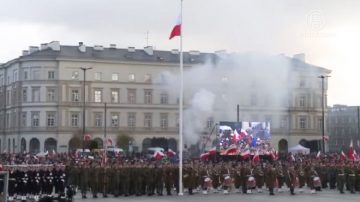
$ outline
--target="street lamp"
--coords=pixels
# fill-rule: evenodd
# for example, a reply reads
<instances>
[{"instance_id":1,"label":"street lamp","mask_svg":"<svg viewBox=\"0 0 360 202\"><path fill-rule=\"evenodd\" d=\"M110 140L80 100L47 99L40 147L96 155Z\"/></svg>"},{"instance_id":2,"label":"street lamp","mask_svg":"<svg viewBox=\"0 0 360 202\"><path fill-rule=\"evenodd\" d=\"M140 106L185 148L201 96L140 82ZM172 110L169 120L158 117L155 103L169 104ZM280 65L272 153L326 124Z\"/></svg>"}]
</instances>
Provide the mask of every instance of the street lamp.
<instances>
[{"instance_id":1,"label":"street lamp","mask_svg":"<svg viewBox=\"0 0 360 202\"><path fill-rule=\"evenodd\" d=\"M86 75L86 70L88 70L92 69L92 67L84 68L86 67L82 67L79 69L83 70L83 126L82 135L83 133L82 142L82 148L84 153L85 147L85 139L84 141L85 135L85 129L86 125L85 116L85 111L86 109L85 102L86 104L85 99L85 95L86 97L85 91Z\"/></svg>"},{"instance_id":2,"label":"street lamp","mask_svg":"<svg viewBox=\"0 0 360 202\"><path fill-rule=\"evenodd\" d=\"M321 75L317 77L322 80L322 152L325 153L325 94L324 90L325 92L324 82L325 78L331 77L328 75Z\"/></svg>"}]
</instances>

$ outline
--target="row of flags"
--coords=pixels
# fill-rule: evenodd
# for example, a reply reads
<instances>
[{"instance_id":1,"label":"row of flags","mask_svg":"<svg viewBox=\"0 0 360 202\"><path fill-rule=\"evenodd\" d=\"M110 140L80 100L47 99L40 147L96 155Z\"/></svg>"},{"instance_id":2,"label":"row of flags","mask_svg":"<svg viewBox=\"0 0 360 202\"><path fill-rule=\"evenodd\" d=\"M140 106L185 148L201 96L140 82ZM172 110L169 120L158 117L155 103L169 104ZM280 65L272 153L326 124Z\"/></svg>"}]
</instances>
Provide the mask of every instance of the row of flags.
<instances>
[{"instance_id":1,"label":"row of flags","mask_svg":"<svg viewBox=\"0 0 360 202\"><path fill-rule=\"evenodd\" d=\"M156 151L153 156L154 159L158 161L159 161L166 157L171 158L175 157L176 155L176 151L175 153L172 149L168 149L168 151L166 152Z\"/></svg>"},{"instance_id":2,"label":"row of flags","mask_svg":"<svg viewBox=\"0 0 360 202\"><path fill-rule=\"evenodd\" d=\"M251 157L252 155L252 159L251 160L255 163L259 162L260 160L260 154L259 150L254 150L256 151L252 154L250 150L250 149L247 148L241 151L235 146L230 146L229 148L221 152L220 155L224 155L231 156L237 155L241 157L241 158L245 160L249 160ZM216 154L216 150L217 149L213 148L212 149L200 155L200 160L207 161L208 161L211 156L215 156ZM269 156L272 160L278 160L279 156L277 151L273 149L263 153L263 155Z\"/></svg>"}]
</instances>

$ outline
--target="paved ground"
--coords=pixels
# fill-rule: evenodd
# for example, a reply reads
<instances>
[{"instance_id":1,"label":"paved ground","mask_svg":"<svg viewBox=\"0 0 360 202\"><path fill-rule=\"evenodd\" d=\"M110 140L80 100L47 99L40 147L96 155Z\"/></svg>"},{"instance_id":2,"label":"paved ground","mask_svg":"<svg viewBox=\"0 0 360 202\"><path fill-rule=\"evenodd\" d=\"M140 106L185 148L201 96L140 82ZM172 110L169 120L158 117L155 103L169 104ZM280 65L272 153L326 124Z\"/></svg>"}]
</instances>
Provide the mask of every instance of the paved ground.
<instances>
[{"instance_id":1,"label":"paved ground","mask_svg":"<svg viewBox=\"0 0 360 202\"><path fill-rule=\"evenodd\" d=\"M269 196L267 192L262 193L250 194L242 195L244 194L234 193L227 195L219 194L221 193L207 195L197 194L190 196L186 193L182 196L154 196L150 197L146 196L135 197L137 196L126 197L112 198L114 197L104 198L100 197L97 199L90 198L86 199L81 199L78 194L75 198L75 202L115 202L119 201L142 202L194 202L192 201L201 202L237 202L241 201L270 202L334 202L338 202L350 201L352 202L359 201L360 197L360 193L352 194L348 192L344 194L340 194L339 192L332 190L324 190L311 195L309 191L307 191L304 193L298 193L294 196L290 196L288 192L278 193L274 196Z\"/></svg>"}]
</instances>

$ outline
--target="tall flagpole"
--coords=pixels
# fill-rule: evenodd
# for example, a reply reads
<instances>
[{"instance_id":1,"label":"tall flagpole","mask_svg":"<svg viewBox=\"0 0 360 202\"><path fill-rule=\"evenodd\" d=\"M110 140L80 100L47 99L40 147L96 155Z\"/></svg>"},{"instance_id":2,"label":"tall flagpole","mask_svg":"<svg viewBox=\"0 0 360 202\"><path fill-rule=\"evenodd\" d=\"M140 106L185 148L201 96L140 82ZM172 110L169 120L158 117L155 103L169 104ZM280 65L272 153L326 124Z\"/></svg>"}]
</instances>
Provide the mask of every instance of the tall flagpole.
<instances>
[{"instance_id":1,"label":"tall flagpole","mask_svg":"<svg viewBox=\"0 0 360 202\"><path fill-rule=\"evenodd\" d=\"M183 174L183 54L182 45L183 31L182 6L183 0L179 0L181 1L180 10L180 20L181 24L180 35L180 86L179 105L179 196L183 196L183 180L182 182Z\"/></svg>"}]
</instances>

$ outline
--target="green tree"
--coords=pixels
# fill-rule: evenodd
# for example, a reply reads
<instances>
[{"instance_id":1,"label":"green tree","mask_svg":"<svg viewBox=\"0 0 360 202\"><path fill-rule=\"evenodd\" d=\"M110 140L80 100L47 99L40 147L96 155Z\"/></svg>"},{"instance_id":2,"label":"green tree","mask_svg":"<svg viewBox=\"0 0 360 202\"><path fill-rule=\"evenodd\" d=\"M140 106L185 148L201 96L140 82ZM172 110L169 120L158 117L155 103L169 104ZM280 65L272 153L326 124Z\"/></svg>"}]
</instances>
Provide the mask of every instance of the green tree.
<instances>
[{"instance_id":1,"label":"green tree","mask_svg":"<svg viewBox=\"0 0 360 202\"><path fill-rule=\"evenodd\" d=\"M129 143L132 142L133 142L133 138L126 134L120 134L117 136L116 145L119 147L125 150L126 152L129 151Z\"/></svg>"}]
</instances>

